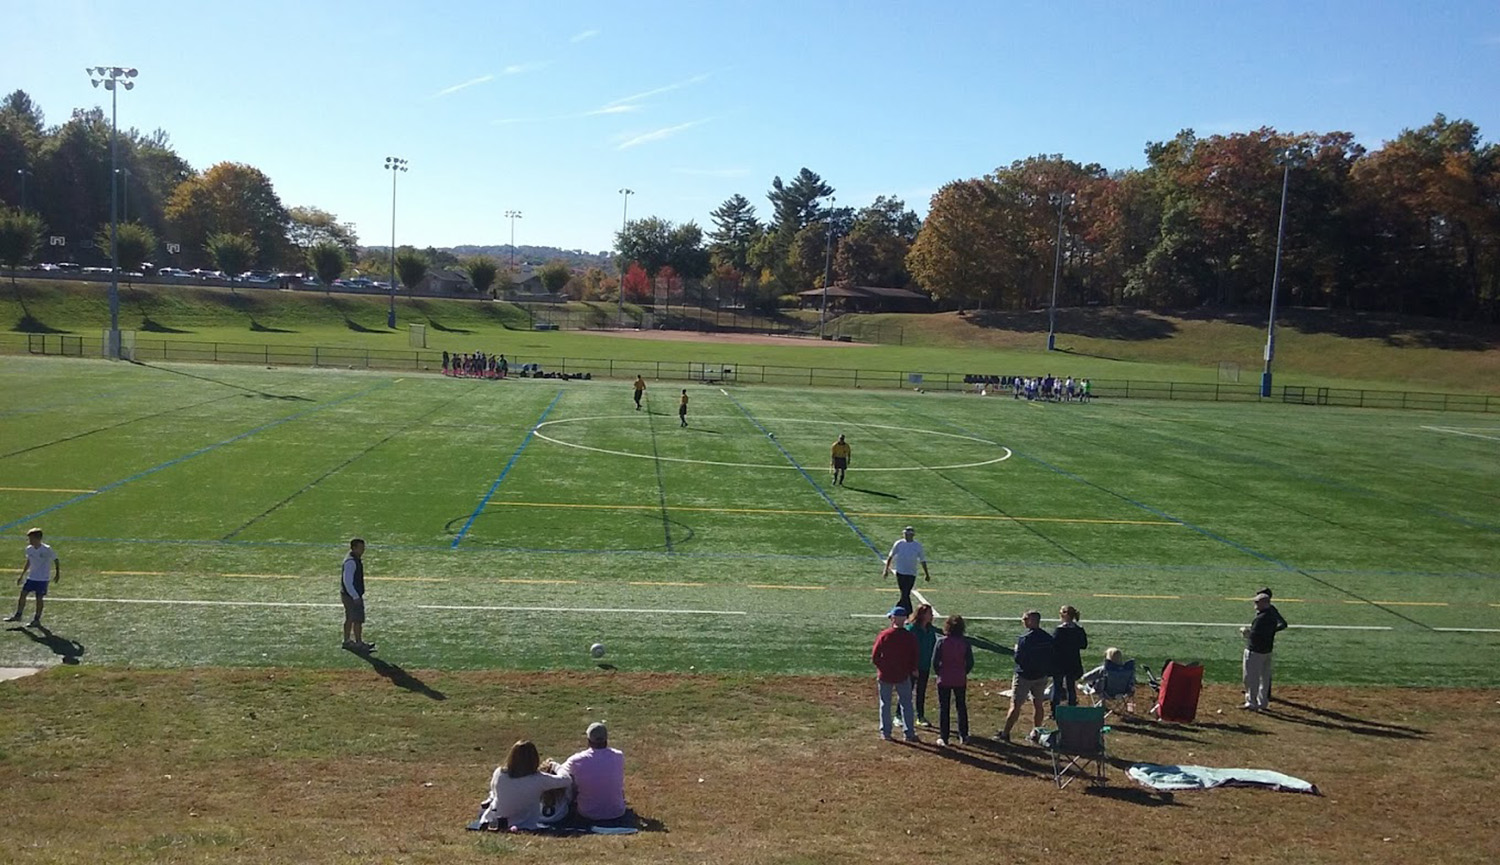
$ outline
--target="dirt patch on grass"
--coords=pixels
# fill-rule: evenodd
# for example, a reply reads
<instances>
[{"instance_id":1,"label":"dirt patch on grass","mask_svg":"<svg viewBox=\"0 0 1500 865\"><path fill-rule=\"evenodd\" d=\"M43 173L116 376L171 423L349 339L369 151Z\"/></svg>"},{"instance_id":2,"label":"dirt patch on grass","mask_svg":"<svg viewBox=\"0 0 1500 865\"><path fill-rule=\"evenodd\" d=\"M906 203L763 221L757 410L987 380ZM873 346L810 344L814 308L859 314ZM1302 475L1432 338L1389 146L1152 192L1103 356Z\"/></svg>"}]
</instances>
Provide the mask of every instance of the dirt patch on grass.
<instances>
[{"instance_id":1,"label":"dirt patch on grass","mask_svg":"<svg viewBox=\"0 0 1500 865\"><path fill-rule=\"evenodd\" d=\"M750 345L772 345L821 346L841 348L870 346L874 343L843 342L805 337L758 334L726 333L708 333L693 331L651 330L602 330L589 333L624 338L663 341L749 344Z\"/></svg>"},{"instance_id":2,"label":"dirt patch on grass","mask_svg":"<svg viewBox=\"0 0 1500 865\"><path fill-rule=\"evenodd\" d=\"M435 704L369 671L207 670L132 672L71 667L0 685L0 784L25 792L28 807L5 810L0 826L11 850L46 850L48 861L360 862L485 862L515 852L537 862L906 862L918 858L1044 863L1086 857L1092 861L1354 863L1416 857L1442 863L1489 862L1500 845L1500 821L1491 804L1500 718L1496 691L1280 688L1273 712L1240 713L1232 688L1209 687L1196 725L1167 725L1140 718L1118 719L1109 739L1113 757L1109 787L1056 789L1045 750L991 739L1004 710L996 683L971 683L972 746L938 749L929 730L917 746L878 739L872 683L864 678L412 672L448 698ZM628 798L652 829L635 836L561 839L466 833L492 770L512 741L530 737L550 757L580 748L584 724L602 717L628 758ZM1129 783L1122 770L1138 761L1275 769L1318 783L1321 797L1236 789L1162 797Z\"/></svg>"}]
</instances>

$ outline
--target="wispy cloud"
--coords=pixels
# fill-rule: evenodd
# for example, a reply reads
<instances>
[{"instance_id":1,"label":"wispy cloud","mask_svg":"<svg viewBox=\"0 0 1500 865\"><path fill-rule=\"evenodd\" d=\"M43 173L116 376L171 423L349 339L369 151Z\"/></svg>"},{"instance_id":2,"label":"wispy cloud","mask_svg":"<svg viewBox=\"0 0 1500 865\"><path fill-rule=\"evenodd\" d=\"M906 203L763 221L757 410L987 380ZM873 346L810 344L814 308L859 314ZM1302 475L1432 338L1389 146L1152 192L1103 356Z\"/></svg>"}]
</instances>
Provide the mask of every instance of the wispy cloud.
<instances>
[{"instance_id":1,"label":"wispy cloud","mask_svg":"<svg viewBox=\"0 0 1500 865\"><path fill-rule=\"evenodd\" d=\"M471 87L491 81L496 77L494 74L486 74L443 89L434 94L431 98L439 98L462 90Z\"/></svg>"},{"instance_id":2,"label":"wispy cloud","mask_svg":"<svg viewBox=\"0 0 1500 865\"><path fill-rule=\"evenodd\" d=\"M703 124L709 122L710 117L658 129L649 132L632 135L622 136L623 140L616 145L616 150L626 150L650 142L663 140L674 136L681 132Z\"/></svg>"},{"instance_id":3,"label":"wispy cloud","mask_svg":"<svg viewBox=\"0 0 1500 865\"><path fill-rule=\"evenodd\" d=\"M706 80L711 76L705 73L674 83L611 101L606 106L613 106L637 102L652 96L681 89Z\"/></svg>"},{"instance_id":4,"label":"wispy cloud","mask_svg":"<svg viewBox=\"0 0 1500 865\"><path fill-rule=\"evenodd\" d=\"M715 169L687 168L683 167L672 169L676 173L687 175L720 178L732 178L745 176L750 173L749 168L729 168Z\"/></svg>"},{"instance_id":5,"label":"wispy cloud","mask_svg":"<svg viewBox=\"0 0 1500 865\"><path fill-rule=\"evenodd\" d=\"M641 106L634 104L622 104L618 105L609 105L575 115L581 117L632 113L640 110Z\"/></svg>"},{"instance_id":6,"label":"wispy cloud","mask_svg":"<svg viewBox=\"0 0 1500 865\"><path fill-rule=\"evenodd\" d=\"M1487 46L1500 46L1500 35L1489 35L1478 40L1479 44Z\"/></svg>"},{"instance_id":7,"label":"wispy cloud","mask_svg":"<svg viewBox=\"0 0 1500 865\"><path fill-rule=\"evenodd\" d=\"M507 76L511 76L539 70L551 64L550 61L537 62L516 64L507 65L503 70L501 74Z\"/></svg>"},{"instance_id":8,"label":"wispy cloud","mask_svg":"<svg viewBox=\"0 0 1500 865\"><path fill-rule=\"evenodd\" d=\"M576 44L587 40L600 34L600 30L596 29L589 29L578 33L571 37L569 41Z\"/></svg>"}]
</instances>

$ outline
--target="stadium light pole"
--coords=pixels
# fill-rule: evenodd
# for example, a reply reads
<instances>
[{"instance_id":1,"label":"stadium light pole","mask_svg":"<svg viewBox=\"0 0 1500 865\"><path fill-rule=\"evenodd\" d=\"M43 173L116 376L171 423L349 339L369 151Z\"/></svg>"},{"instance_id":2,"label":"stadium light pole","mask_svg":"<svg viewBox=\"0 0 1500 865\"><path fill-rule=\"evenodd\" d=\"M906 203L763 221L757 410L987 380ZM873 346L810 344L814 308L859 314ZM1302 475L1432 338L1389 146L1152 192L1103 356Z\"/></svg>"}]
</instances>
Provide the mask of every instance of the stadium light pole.
<instances>
[{"instance_id":1,"label":"stadium light pole","mask_svg":"<svg viewBox=\"0 0 1500 865\"><path fill-rule=\"evenodd\" d=\"M1055 350L1056 324L1056 311L1062 255L1062 244L1065 210L1076 201L1076 194L1070 193L1054 193L1049 196L1049 201L1058 207L1058 227L1057 231L1053 283L1051 301L1049 308L1049 326L1047 342L1048 352Z\"/></svg>"},{"instance_id":2,"label":"stadium light pole","mask_svg":"<svg viewBox=\"0 0 1500 865\"><path fill-rule=\"evenodd\" d=\"M831 262L833 231L833 216L831 207L827 215L826 238L825 271L822 289L822 298L820 314L819 333L820 339L824 337L824 333L826 322L829 283L831 279ZM836 203L836 196L829 196L830 203Z\"/></svg>"},{"instance_id":3,"label":"stadium light pole","mask_svg":"<svg viewBox=\"0 0 1500 865\"><path fill-rule=\"evenodd\" d=\"M396 207L397 175L408 170L408 160L396 157L385 157L384 168L392 172L392 205L389 292L388 328L394 329L396 325L395 297L396 293Z\"/></svg>"},{"instance_id":4,"label":"stadium light pole","mask_svg":"<svg viewBox=\"0 0 1500 865\"><path fill-rule=\"evenodd\" d=\"M33 175L29 169L21 168L16 171L19 179L20 189L20 195L19 202L21 211L25 213L26 207L26 181L27 177Z\"/></svg>"},{"instance_id":5,"label":"stadium light pole","mask_svg":"<svg viewBox=\"0 0 1500 865\"><path fill-rule=\"evenodd\" d=\"M1260 395L1264 398L1271 397L1277 298L1281 266L1281 260L1286 218L1290 171L1305 164L1305 156L1298 148L1286 148L1277 154L1275 162L1283 168L1283 181L1270 303L1267 340L1264 352L1264 366L1261 383Z\"/></svg>"},{"instance_id":6,"label":"stadium light pole","mask_svg":"<svg viewBox=\"0 0 1500 865\"><path fill-rule=\"evenodd\" d=\"M633 189L622 188L618 191L622 196L623 201L622 212L622 236L628 225L628 206L629 196L635 194ZM623 329L624 324L623 313L624 279L626 270L622 269L618 297L617 326ZM628 262L624 264L628 267Z\"/></svg>"},{"instance_id":7,"label":"stadium light pole","mask_svg":"<svg viewBox=\"0 0 1500 865\"><path fill-rule=\"evenodd\" d=\"M115 172L123 177L121 189L121 216L120 218L122 222L129 222L128 213L128 200L129 184L130 180L133 176L132 172L127 168L121 168Z\"/></svg>"},{"instance_id":8,"label":"stadium light pole","mask_svg":"<svg viewBox=\"0 0 1500 865\"><path fill-rule=\"evenodd\" d=\"M102 86L111 93L111 199L110 204L111 226L110 238L111 248L111 277L109 294L110 327L105 354L112 359L119 359L121 355L119 320L118 260L117 247L118 225L118 177L117 154L118 149L117 96L119 89L133 90L138 72L135 68L112 66L86 67L92 86L96 88Z\"/></svg>"},{"instance_id":9,"label":"stadium light pole","mask_svg":"<svg viewBox=\"0 0 1500 865\"><path fill-rule=\"evenodd\" d=\"M510 220L510 259L509 266L512 273L512 278L514 278L515 268L515 220L523 217L523 212L516 210L506 210L504 216Z\"/></svg>"}]
</instances>

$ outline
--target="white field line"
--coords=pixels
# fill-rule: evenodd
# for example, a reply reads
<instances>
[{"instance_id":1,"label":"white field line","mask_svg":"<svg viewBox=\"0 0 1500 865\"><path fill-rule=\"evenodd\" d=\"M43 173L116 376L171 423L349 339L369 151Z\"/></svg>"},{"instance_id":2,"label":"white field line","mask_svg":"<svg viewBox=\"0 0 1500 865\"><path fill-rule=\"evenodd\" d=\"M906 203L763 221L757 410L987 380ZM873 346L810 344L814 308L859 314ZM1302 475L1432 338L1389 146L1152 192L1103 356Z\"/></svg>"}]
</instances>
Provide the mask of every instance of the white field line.
<instances>
[{"instance_id":1,"label":"white field line","mask_svg":"<svg viewBox=\"0 0 1500 865\"><path fill-rule=\"evenodd\" d=\"M749 614L745 611L686 609L605 608L589 608L522 606L450 605L417 605L418 609L431 610L472 611L539 612L574 613L613 613L643 615L695 615L718 616L744 616Z\"/></svg>"},{"instance_id":2,"label":"white field line","mask_svg":"<svg viewBox=\"0 0 1500 865\"><path fill-rule=\"evenodd\" d=\"M1444 627L1436 627L1432 629L1441 632L1489 633L1500 633L1500 628L1466 628Z\"/></svg>"},{"instance_id":3,"label":"white field line","mask_svg":"<svg viewBox=\"0 0 1500 865\"><path fill-rule=\"evenodd\" d=\"M918 604L929 604L928 600L914 587L911 592L912 597L916 600ZM935 605L933 608L933 615L934 623L942 617Z\"/></svg>"},{"instance_id":4,"label":"white field line","mask_svg":"<svg viewBox=\"0 0 1500 865\"><path fill-rule=\"evenodd\" d=\"M1423 425L1422 429L1456 435L1471 437L1493 441L1500 441L1500 436L1487 435L1456 428L1432 426Z\"/></svg>"},{"instance_id":5,"label":"white field line","mask_svg":"<svg viewBox=\"0 0 1500 865\"><path fill-rule=\"evenodd\" d=\"M1090 619L1090 624L1181 627L1211 627L1240 628L1244 623L1166 621L1117 620ZM1298 624L1289 626L1296 629L1329 630L1388 631L1394 630L1393 626L1321 625ZM965 621L1002 621L1019 623L1019 616L965 616ZM853 618L887 618L878 614L849 614Z\"/></svg>"},{"instance_id":6,"label":"white field line","mask_svg":"<svg viewBox=\"0 0 1500 865\"><path fill-rule=\"evenodd\" d=\"M686 609L606 608L583 608L540 606L425 605L416 605L416 609L431 610L531 612L578 613L608 613L643 615L686 615L741 616L749 615L746 611ZM253 607L290 608L342 608L339 603L223 600L100 598L54 598L52 602L108 603L150 605Z\"/></svg>"}]
</instances>

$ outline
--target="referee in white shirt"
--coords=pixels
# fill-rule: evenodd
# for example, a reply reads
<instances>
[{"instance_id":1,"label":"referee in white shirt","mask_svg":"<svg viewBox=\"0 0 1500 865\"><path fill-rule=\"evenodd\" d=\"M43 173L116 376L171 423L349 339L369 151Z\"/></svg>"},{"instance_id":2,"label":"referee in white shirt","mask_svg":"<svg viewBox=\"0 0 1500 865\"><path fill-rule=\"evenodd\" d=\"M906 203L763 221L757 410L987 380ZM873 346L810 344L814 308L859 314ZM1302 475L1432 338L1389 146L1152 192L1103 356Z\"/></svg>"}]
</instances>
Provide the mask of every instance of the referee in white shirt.
<instances>
[{"instance_id":1,"label":"referee in white shirt","mask_svg":"<svg viewBox=\"0 0 1500 865\"><path fill-rule=\"evenodd\" d=\"M894 569L900 593L898 605L910 613L913 609L911 595L915 585L917 569L919 564L926 580L931 581L922 544L914 539L915 528L908 525L903 531L903 537L894 543L885 561L882 576L882 580Z\"/></svg>"}]
</instances>

